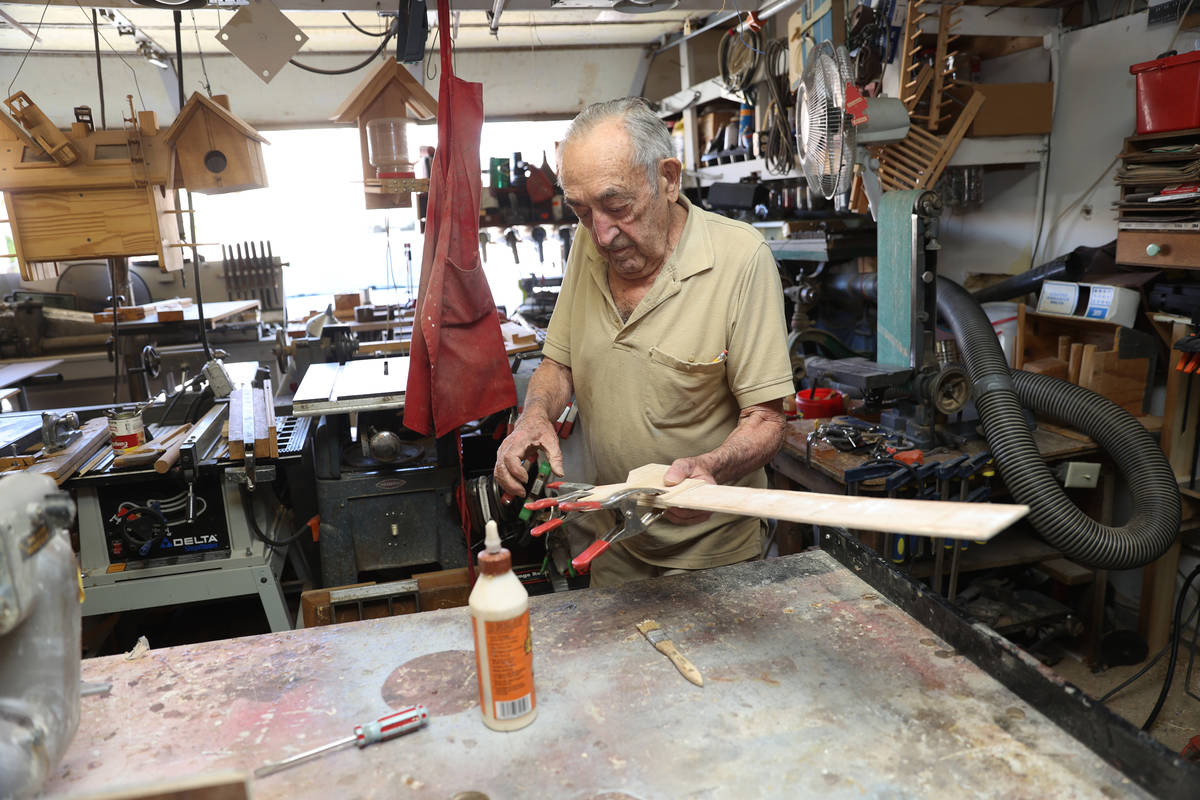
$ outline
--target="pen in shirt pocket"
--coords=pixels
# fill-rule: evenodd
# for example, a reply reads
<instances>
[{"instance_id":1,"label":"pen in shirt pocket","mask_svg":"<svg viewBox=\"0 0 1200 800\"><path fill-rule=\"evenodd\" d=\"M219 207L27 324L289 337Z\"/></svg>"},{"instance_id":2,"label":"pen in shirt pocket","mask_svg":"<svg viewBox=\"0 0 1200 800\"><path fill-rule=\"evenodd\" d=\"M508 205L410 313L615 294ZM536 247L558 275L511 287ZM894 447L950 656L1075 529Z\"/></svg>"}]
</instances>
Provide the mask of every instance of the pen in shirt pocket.
<instances>
[{"instance_id":1,"label":"pen in shirt pocket","mask_svg":"<svg viewBox=\"0 0 1200 800\"><path fill-rule=\"evenodd\" d=\"M727 359L728 351L729 350L725 349L713 359L708 363L714 364L718 364L723 362Z\"/></svg>"}]
</instances>

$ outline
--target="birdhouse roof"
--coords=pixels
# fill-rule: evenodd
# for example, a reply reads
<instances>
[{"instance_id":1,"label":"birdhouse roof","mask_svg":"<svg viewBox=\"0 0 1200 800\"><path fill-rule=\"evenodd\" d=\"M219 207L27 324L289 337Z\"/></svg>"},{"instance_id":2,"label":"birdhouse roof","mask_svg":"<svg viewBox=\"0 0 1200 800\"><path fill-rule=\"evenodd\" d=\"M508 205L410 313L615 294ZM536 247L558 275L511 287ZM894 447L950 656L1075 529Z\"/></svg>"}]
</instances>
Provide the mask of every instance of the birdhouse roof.
<instances>
[{"instance_id":1,"label":"birdhouse roof","mask_svg":"<svg viewBox=\"0 0 1200 800\"><path fill-rule=\"evenodd\" d=\"M391 87L397 87L403 94L406 107L419 119L431 119L437 114L437 101L402 64L393 59L386 59L368 77L361 82L336 111L331 120L335 122L354 123L378 96Z\"/></svg>"},{"instance_id":2,"label":"birdhouse roof","mask_svg":"<svg viewBox=\"0 0 1200 800\"><path fill-rule=\"evenodd\" d=\"M165 141L170 144L174 144L190 120L199 110L204 109L210 112L238 133L248 138L264 143L269 142L250 125L210 98L197 92L191 96L165 134Z\"/></svg>"}]
</instances>

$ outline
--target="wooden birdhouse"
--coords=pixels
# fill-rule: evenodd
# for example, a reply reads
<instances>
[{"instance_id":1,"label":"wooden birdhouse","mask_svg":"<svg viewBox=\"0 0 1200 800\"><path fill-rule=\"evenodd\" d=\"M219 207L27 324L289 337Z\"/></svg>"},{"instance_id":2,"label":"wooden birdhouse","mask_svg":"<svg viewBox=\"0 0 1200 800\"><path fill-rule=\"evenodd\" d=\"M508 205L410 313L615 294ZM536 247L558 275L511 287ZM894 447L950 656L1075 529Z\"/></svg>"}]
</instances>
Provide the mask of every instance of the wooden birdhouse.
<instances>
[{"instance_id":1,"label":"wooden birdhouse","mask_svg":"<svg viewBox=\"0 0 1200 800\"><path fill-rule=\"evenodd\" d=\"M223 95L211 98L195 92L189 99L165 134L165 141L174 151L172 186L204 194L218 194L267 187L267 179L261 146L268 142L254 128L229 111L227 98Z\"/></svg>"},{"instance_id":2,"label":"wooden birdhouse","mask_svg":"<svg viewBox=\"0 0 1200 800\"><path fill-rule=\"evenodd\" d=\"M173 192L167 191L169 151L162 141L155 114L149 111L134 113L132 105L121 129L94 131L87 108L76 109L77 121L68 129L58 129L25 93L19 92L5 101L11 115L0 114L0 181L22 279L33 280L57 276L60 262L94 258L154 256L163 271L180 269L184 265Z\"/></svg>"},{"instance_id":3,"label":"wooden birdhouse","mask_svg":"<svg viewBox=\"0 0 1200 800\"><path fill-rule=\"evenodd\" d=\"M408 157L405 130L407 119L427 120L437 116L437 102L404 65L390 58L382 62L346 99L331 119L335 122L355 124L359 130L365 192L366 209L412 207L412 191L427 191L427 181L415 181Z\"/></svg>"}]
</instances>

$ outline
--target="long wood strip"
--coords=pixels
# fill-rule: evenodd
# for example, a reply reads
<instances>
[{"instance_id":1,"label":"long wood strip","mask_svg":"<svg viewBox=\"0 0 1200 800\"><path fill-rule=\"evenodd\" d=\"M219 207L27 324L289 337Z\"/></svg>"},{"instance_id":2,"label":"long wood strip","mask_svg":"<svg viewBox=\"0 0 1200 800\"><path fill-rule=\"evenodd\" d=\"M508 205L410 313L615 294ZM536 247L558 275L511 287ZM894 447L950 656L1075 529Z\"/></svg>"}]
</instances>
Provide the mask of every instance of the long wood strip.
<instances>
[{"instance_id":1,"label":"long wood strip","mask_svg":"<svg viewBox=\"0 0 1200 800\"><path fill-rule=\"evenodd\" d=\"M242 426L242 407L245 385L239 385L232 390L229 400L229 410L227 438L229 443L229 450L230 458L234 460L242 460L245 456Z\"/></svg>"},{"instance_id":2,"label":"long wood strip","mask_svg":"<svg viewBox=\"0 0 1200 800\"><path fill-rule=\"evenodd\" d=\"M948 164L962 139L966 134L968 128L984 102L985 97L981 92L975 91L960 114L944 141L938 158L933 164L925 182L922 186L915 188L928 188L934 185Z\"/></svg>"},{"instance_id":3,"label":"long wood strip","mask_svg":"<svg viewBox=\"0 0 1200 800\"><path fill-rule=\"evenodd\" d=\"M154 462L155 471L161 474L166 473L177 462L180 456L182 446L186 440L188 434L193 429L193 425L182 425L175 433L163 440L171 442Z\"/></svg>"},{"instance_id":4,"label":"long wood strip","mask_svg":"<svg viewBox=\"0 0 1200 800\"><path fill-rule=\"evenodd\" d=\"M271 452L268 429L266 405L262 390L249 387L248 390L253 403L254 455L258 459L271 457Z\"/></svg>"},{"instance_id":5,"label":"long wood strip","mask_svg":"<svg viewBox=\"0 0 1200 800\"><path fill-rule=\"evenodd\" d=\"M267 428L270 445L270 456L277 459L279 455L278 442L278 433L274 402L273 384L270 379L264 379L263 394L266 412Z\"/></svg>"},{"instance_id":6,"label":"long wood strip","mask_svg":"<svg viewBox=\"0 0 1200 800\"><path fill-rule=\"evenodd\" d=\"M667 488L666 493L649 498L648 504L660 508L673 507L785 520L794 522L985 542L1029 513L1028 505L970 503L865 497L713 485L697 480L688 480L674 487L666 487L663 481L668 465L650 464L631 471L625 483L598 486L584 500L601 500L625 488Z\"/></svg>"}]
</instances>

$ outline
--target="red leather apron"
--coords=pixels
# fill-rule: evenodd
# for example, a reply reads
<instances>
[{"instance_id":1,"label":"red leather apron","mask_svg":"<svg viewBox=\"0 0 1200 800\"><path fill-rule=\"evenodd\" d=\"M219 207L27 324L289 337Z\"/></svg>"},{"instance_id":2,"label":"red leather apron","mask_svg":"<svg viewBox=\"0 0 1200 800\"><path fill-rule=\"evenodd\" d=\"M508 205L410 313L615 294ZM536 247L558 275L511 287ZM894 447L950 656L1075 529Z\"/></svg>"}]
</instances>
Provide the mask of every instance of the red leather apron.
<instances>
[{"instance_id":1,"label":"red leather apron","mask_svg":"<svg viewBox=\"0 0 1200 800\"><path fill-rule=\"evenodd\" d=\"M438 145L432 165L421 275L410 352L411 359L405 402L404 426L421 433L442 436L471 421L516 405L516 392L492 295L479 260L478 227L481 188L479 142L483 115L482 84L462 81L453 74L448 1L438 2L441 72L438 102Z\"/></svg>"}]
</instances>

